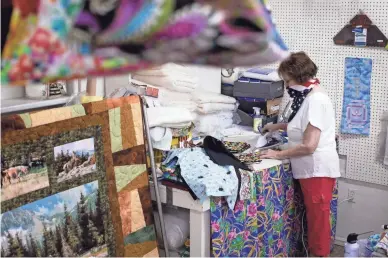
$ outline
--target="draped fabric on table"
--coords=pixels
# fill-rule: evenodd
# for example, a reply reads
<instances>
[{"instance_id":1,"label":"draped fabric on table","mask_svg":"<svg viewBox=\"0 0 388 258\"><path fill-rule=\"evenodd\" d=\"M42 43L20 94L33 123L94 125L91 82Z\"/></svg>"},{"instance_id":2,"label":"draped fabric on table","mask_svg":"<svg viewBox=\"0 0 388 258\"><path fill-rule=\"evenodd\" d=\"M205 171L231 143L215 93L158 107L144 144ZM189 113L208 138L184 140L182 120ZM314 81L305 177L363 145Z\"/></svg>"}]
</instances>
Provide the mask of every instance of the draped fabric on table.
<instances>
[{"instance_id":1,"label":"draped fabric on table","mask_svg":"<svg viewBox=\"0 0 388 258\"><path fill-rule=\"evenodd\" d=\"M253 196L250 200L238 201L234 210L230 210L225 201L221 198L211 198L211 221L212 255L216 257L246 257L303 256L302 233L302 218L304 211L303 199L299 185L293 178L290 170L290 166L286 164L272 167L255 173L254 180L254 186ZM331 207L332 214L331 219L333 241L335 235L338 192L336 186Z\"/></svg>"}]
</instances>

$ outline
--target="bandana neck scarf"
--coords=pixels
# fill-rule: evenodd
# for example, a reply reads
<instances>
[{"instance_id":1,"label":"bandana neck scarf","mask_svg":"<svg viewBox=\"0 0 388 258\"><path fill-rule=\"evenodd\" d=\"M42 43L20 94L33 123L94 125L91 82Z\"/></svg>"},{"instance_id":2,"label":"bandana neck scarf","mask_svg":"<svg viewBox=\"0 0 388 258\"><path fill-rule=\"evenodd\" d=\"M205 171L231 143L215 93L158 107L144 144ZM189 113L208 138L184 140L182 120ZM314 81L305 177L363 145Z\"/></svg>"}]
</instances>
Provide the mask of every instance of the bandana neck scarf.
<instances>
[{"instance_id":1,"label":"bandana neck scarf","mask_svg":"<svg viewBox=\"0 0 388 258\"><path fill-rule=\"evenodd\" d=\"M312 91L315 86L319 84L319 80L317 79L314 79L310 80L306 83L302 85L298 85L287 87L287 91L289 95L293 100L291 107L292 111L292 113L289 118L288 121L289 122L294 118L301 106L304 100L308 94Z\"/></svg>"}]
</instances>

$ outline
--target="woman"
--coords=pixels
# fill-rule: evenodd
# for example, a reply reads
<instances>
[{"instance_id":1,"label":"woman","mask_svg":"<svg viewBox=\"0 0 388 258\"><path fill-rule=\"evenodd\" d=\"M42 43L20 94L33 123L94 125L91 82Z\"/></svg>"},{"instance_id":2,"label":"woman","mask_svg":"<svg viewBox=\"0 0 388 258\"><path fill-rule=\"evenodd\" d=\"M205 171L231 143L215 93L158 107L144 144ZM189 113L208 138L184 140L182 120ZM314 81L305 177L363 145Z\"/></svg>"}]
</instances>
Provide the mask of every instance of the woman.
<instances>
[{"instance_id":1,"label":"woman","mask_svg":"<svg viewBox=\"0 0 388 258\"><path fill-rule=\"evenodd\" d=\"M287 130L289 139L289 149L280 151L270 150L263 154L262 158L283 159L290 158L294 178L299 180L303 194L306 208L309 250L313 256L329 256L330 252L331 229L330 222L330 204L336 178L340 177L339 158L336 151L335 130L335 114L331 100L319 85L319 80L315 78L318 68L304 52L294 53L279 65L278 73L285 82L288 93L293 100L292 108L293 112L287 123L283 124L266 125L263 129L272 132L280 129Z\"/></svg>"}]
</instances>

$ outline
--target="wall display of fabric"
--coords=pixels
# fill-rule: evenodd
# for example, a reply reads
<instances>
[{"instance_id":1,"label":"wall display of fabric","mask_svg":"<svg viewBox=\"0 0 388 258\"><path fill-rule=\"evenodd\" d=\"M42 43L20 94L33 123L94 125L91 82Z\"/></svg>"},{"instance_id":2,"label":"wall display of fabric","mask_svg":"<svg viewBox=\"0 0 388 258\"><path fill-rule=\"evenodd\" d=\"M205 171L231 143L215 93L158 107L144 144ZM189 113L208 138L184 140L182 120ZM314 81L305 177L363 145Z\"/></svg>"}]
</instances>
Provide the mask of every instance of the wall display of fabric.
<instances>
[{"instance_id":1,"label":"wall display of fabric","mask_svg":"<svg viewBox=\"0 0 388 258\"><path fill-rule=\"evenodd\" d=\"M347 45L361 47L380 47L388 49L388 39L378 27L374 25L368 16L362 13L360 13L352 18L352 20L333 38L335 45Z\"/></svg>"},{"instance_id":2,"label":"wall display of fabric","mask_svg":"<svg viewBox=\"0 0 388 258\"><path fill-rule=\"evenodd\" d=\"M292 173L289 168L289 165L281 165L259 171L255 171L253 179L254 190L253 197L247 200L238 200L234 210L229 209L228 206L223 198L211 198L211 225L212 255L215 257L292 257L305 256L305 252L301 241L302 237L302 218L304 211L304 207L300 188L296 184L292 177ZM337 215L337 211L338 191L336 186L333 195L333 199L331 203L331 211L332 243L334 243Z\"/></svg>"},{"instance_id":3,"label":"wall display of fabric","mask_svg":"<svg viewBox=\"0 0 388 258\"><path fill-rule=\"evenodd\" d=\"M371 83L372 63L372 59L366 58L351 58L349 57L345 59L345 79L343 103L341 127L341 133L353 134L370 135L370 91Z\"/></svg>"},{"instance_id":4,"label":"wall display of fabric","mask_svg":"<svg viewBox=\"0 0 388 258\"><path fill-rule=\"evenodd\" d=\"M98 153L92 148L91 137L53 147L53 154L57 159L51 160L39 153L39 148L31 147L38 150L30 155L32 170L42 177L41 184L35 184L41 187L47 181L50 186L33 192L28 195L37 194L39 199L48 195L39 195L39 193L53 193L50 187L61 184L63 190L64 186L63 181L71 185L86 181L105 171L107 180L99 182L109 185L108 194L104 201L110 208L113 223L111 239L115 240L113 245L105 245L105 254L111 256L158 256L152 211L151 200L147 173L140 98L135 96L128 98L110 99L99 102L85 104L85 108L79 104L76 109L88 114L78 118L63 120L56 124L42 116L35 116L42 119L31 119L31 115L41 113L39 112L23 114L24 121L30 121L29 126L33 123L38 124L51 123L45 126L10 132L9 134L21 133L30 130L37 130L39 137L43 128L58 128L54 130L69 130L71 134L74 130L89 126L89 121L100 117L99 123L104 125L103 135L101 139L103 148L109 150L105 156L98 159ZM24 166L15 163L24 160L16 157L8 166L17 167L21 172ZM10 180L6 180L5 184L18 182L18 178L12 178L12 172ZM100 252L94 247L89 255L98 256ZM99 169L99 162L103 162L109 169ZM20 181L30 178L19 172L21 176ZM56 164L53 172L49 162ZM72 148L83 148L72 153ZM22 195L11 200L18 200L26 195ZM54 134L49 138L54 140L58 137ZM77 256L81 253L74 253L66 256ZM48 174L48 180L44 180L44 173ZM112 252L106 254L106 247ZM75 195L67 194L75 200ZM50 211L50 217L56 214ZM2 206L4 212L3 204L9 201L3 201ZM71 106L65 108L73 110ZM83 126L79 126L79 119ZM47 225L50 229L53 224ZM54 178L51 173L56 173ZM104 249L100 254L104 255ZM85 250L79 248L80 252ZM12 195L12 191L7 191Z\"/></svg>"},{"instance_id":5,"label":"wall display of fabric","mask_svg":"<svg viewBox=\"0 0 388 258\"><path fill-rule=\"evenodd\" d=\"M170 62L222 65L227 64L231 67L244 66L282 60L288 53L273 32L275 30L270 17L262 3L254 0L243 0L243 4L237 4L233 1L183 1L157 0L135 2L130 0L114 1L100 5L98 1L85 0L63 1L36 1L14 8L2 62L2 84L21 85L28 82L48 81L84 77L88 75L107 75L117 73L124 73Z\"/></svg>"}]
</instances>

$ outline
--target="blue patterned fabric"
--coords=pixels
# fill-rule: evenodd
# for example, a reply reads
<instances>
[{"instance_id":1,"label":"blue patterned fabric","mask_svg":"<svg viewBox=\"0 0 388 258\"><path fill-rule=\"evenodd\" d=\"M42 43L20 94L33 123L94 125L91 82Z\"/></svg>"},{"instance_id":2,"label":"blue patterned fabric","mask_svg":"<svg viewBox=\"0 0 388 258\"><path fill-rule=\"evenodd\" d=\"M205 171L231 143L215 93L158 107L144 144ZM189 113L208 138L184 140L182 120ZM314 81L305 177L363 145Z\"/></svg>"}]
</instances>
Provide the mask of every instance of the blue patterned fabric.
<instances>
[{"instance_id":1,"label":"blue patterned fabric","mask_svg":"<svg viewBox=\"0 0 388 258\"><path fill-rule=\"evenodd\" d=\"M202 202L209 197L226 197L230 209L234 208L238 194L238 179L234 167L232 166L223 167L216 164L212 161L202 148L186 148L184 149L175 149L170 151L163 163L163 165L169 164L173 160L177 158L177 164L180 168L180 172L182 177L190 188L199 199Z\"/></svg>"},{"instance_id":2,"label":"blue patterned fabric","mask_svg":"<svg viewBox=\"0 0 388 258\"><path fill-rule=\"evenodd\" d=\"M370 89L371 83L372 59L366 58L352 58L348 57L345 61L345 79L343 103L341 130L342 133L354 134L369 135L370 133Z\"/></svg>"}]
</instances>

